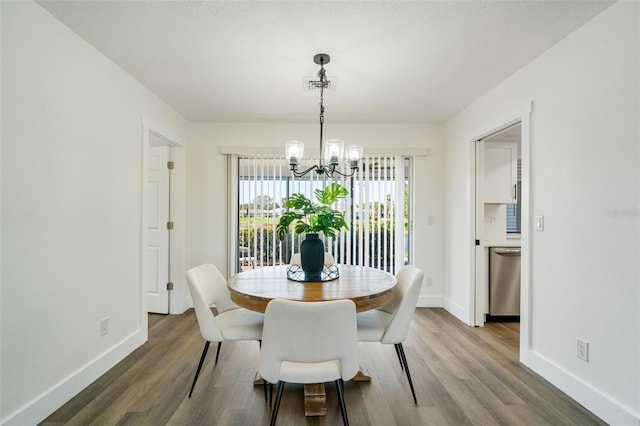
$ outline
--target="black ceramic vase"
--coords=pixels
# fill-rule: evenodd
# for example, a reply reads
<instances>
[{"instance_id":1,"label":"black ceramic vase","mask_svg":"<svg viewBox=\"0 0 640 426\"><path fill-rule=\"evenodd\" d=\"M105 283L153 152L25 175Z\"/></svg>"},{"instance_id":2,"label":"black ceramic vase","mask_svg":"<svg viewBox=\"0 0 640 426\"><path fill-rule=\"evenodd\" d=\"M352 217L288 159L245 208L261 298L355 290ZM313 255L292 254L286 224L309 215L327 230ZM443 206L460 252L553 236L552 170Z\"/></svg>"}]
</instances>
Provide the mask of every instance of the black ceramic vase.
<instances>
[{"instance_id":1,"label":"black ceramic vase","mask_svg":"<svg viewBox=\"0 0 640 426\"><path fill-rule=\"evenodd\" d=\"M304 272L306 281L321 281L321 274L324 264L324 245L318 234L306 234L306 239L300 244L300 251L301 265Z\"/></svg>"}]
</instances>

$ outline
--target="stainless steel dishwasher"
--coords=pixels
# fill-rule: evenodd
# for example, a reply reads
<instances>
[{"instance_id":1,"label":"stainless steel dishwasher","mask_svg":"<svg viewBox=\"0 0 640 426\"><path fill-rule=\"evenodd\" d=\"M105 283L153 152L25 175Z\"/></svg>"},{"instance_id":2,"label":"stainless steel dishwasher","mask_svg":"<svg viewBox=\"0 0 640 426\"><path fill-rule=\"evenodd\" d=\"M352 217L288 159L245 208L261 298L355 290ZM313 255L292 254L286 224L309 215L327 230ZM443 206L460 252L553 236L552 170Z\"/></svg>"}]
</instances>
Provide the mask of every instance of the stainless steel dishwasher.
<instances>
[{"instance_id":1,"label":"stainless steel dishwasher","mask_svg":"<svg viewBox=\"0 0 640 426\"><path fill-rule=\"evenodd\" d=\"M520 316L520 268L521 252L520 248L498 247L492 247L489 251L489 314L496 317L505 316Z\"/></svg>"}]
</instances>

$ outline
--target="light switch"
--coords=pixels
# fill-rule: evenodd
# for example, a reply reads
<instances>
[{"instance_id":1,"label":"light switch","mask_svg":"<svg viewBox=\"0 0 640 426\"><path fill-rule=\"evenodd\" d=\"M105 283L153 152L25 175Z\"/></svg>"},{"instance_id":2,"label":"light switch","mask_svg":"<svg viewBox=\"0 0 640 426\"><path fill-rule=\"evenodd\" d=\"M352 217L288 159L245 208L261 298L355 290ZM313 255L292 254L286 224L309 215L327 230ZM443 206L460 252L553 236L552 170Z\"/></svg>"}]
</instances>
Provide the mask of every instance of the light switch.
<instances>
[{"instance_id":1,"label":"light switch","mask_svg":"<svg viewBox=\"0 0 640 426\"><path fill-rule=\"evenodd\" d=\"M544 215L540 215L535 217L535 230L539 232L543 232L544 230Z\"/></svg>"}]
</instances>

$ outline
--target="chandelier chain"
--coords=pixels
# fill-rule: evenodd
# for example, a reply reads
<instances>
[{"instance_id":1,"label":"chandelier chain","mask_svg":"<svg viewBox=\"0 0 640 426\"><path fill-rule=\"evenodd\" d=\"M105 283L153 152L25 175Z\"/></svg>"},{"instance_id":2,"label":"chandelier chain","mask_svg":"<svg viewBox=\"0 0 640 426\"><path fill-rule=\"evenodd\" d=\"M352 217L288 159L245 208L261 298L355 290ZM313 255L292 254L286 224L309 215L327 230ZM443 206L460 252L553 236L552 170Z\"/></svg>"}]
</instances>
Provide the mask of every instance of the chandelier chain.
<instances>
[{"instance_id":1,"label":"chandelier chain","mask_svg":"<svg viewBox=\"0 0 640 426\"><path fill-rule=\"evenodd\" d=\"M320 155L319 162L320 166L323 166L323 147L324 143L323 138L324 111L324 90L326 83L326 78L325 71L323 65L324 61L321 59L321 68L318 74L320 81L320 114L319 119L320 123Z\"/></svg>"}]
</instances>

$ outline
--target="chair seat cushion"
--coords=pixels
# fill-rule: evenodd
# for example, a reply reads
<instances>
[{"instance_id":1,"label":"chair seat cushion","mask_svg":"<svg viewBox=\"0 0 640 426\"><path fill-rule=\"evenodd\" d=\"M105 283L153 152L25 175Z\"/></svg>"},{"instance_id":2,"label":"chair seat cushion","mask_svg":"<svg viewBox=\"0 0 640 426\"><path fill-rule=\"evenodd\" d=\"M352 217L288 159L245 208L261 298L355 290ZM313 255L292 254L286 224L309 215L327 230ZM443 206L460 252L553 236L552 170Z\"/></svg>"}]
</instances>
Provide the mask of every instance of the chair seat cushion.
<instances>
[{"instance_id":1,"label":"chair seat cushion","mask_svg":"<svg viewBox=\"0 0 640 426\"><path fill-rule=\"evenodd\" d=\"M341 376L340 360L332 360L331 361L312 363L303 363L283 361L280 368L280 377L284 382L295 383L321 383L338 380ZM351 378L344 377L344 381Z\"/></svg>"},{"instance_id":2,"label":"chair seat cushion","mask_svg":"<svg viewBox=\"0 0 640 426\"><path fill-rule=\"evenodd\" d=\"M380 342L384 334L386 329L392 318L392 315L386 312L375 309L362 312L357 314L357 331L358 341L363 342Z\"/></svg>"},{"instance_id":3,"label":"chair seat cushion","mask_svg":"<svg viewBox=\"0 0 640 426\"><path fill-rule=\"evenodd\" d=\"M255 312L243 308L239 308L226 311L216 316L215 319L223 335L225 340L262 340L262 334L264 314Z\"/></svg>"}]
</instances>

